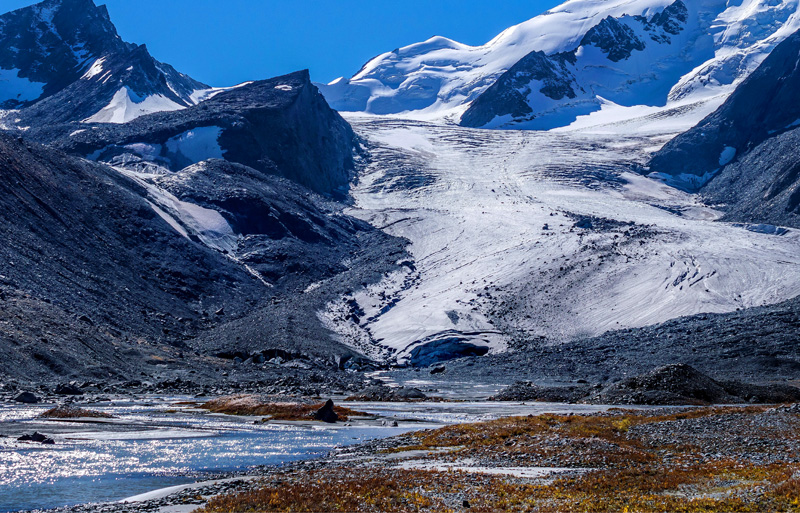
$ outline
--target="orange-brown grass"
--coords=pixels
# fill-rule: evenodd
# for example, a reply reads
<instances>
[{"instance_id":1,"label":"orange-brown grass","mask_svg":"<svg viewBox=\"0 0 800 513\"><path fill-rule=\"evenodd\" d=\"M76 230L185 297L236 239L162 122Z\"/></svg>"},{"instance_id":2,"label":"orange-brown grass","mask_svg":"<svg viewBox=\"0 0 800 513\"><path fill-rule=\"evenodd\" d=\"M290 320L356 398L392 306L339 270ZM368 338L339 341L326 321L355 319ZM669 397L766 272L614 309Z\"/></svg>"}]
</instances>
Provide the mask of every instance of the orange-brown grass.
<instances>
[{"instance_id":1,"label":"orange-brown grass","mask_svg":"<svg viewBox=\"0 0 800 513\"><path fill-rule=\"evenodd\" d=\"M40 416L41 418L58 419L92 418L114 418L114 416L109 414L93 410L77 408L78 407L55 407L43 412Z\"/></svg>"},{"instance_id":2,"label":"orange-brown grass","mask_svg":"<svg viewBox=\"0 0 800 513\"><path fill-rule=\"evenodd\" d=\"M371 469L357 474L338 472L334 474L311 472L301 481L266 487L238 494L213 498L199 513L280 512L349 512L355 513L368 512L404 512L425 510L434 511L449 511L441 499L426 496L441 484L431 477L434 473L419 471L386 471Z\"/></svg>"},{"instance_id":3,"label":"orange-brown grass","mask_svg":"<svg viewBox=\"0 0 800 513\"><path fill-rule=\"evenodd\" d=\"M284 484L267 486L256 490L214 498L199 513L294 512L350 512L359 513L421 511L444 512L462 509L462 499L468 500L471 511L485 512L506 511L533 511L547 513L596 513L710 512L800 511L794 504L798 497L796 480L787 480L795 469L777 465L761 468L726 462L678 470L657 471L653 469L591 472L579 477L558 479L550 483L528 484L496 476L485 476L453 472L395 469L358 468L308 472ZM725 494L733 488L744 493L737 495ZM690 488L693 493L681 491Z\"/></svg>"},{"instance_id":4,"label":"orange-brown grass","mask_svg":"<svg viewBox=\"0 0 800 513\"><path fill-rule=\"evenodd\" d=\"M402 452L408 450L428 450L445 447L461 447L457 451L449 453L447 457L460 457L525 455L535 466L538 460L571 454L581 455L581 466L592 467L612 462L624 462L628 464L640 464L656 460L656 456L646 450L640 440L629 438L626 434L633 421L629 417L543 415L535 417L520 417L501 419L484 423L450 426L434 431L415 433L417 443L406 447L394 448L386 452Z\"/></svg>"},{"instance_id":5,"label":"orange-brown grass","mask_svg":"<svg viewBox=\"0 0 800 513\"><path fill-rule=\"evenodd\" d=\"M239 395L222 397L204 403L199 407L215 413L221 413L231 415L260 416L269 417L269 420L294 421L313 420L313 414L323 406L323 404L279 402L270 403L260 401L258 397L249 395ZM363 416L367 414L338 406L334 406L334 410L342 421L346 421L353 416Z\"/></svg>"},{"instance_id":6,"label":"orange-brown grass","mask_svg":"<svg viewBox=\"0 0 800 513\"><path fill-rule=\"evenodd\" d=\"M616 410L614 415L547 415L505 418L478 424L464 424L410 434L416 441L408 446L391 448L384 452L397 453L412 450L429 450L445 447L464 447L458 452L463 456L477 451L483 453L492 452L503 455L519 453L545 458L576 451L591 450L583 466L594 466L612 463L640 464L656 460L655 452L648 449L642 441L628 435L629 430L638 425L699 418L729 414L748 415L765 411L767 407L754 406L750 407L717 407L696 409L677 412L673 414L650 415L628 410ZM548 440L554 442L570 440L571 444L564 447L563 443L548 444ZM676 451L690 451L689 447L667 447Z\"/></svg>"},{"instance_id":7,"label":"orange-brown grass","mask_svg":"<svg viewBox=\"0 0 800 513\"><path fill-rule=\"evenodd\" d=\"M581 474L576 473L549 480L528 480L509 477L395 468L357 467L335 467L313 471L301 471L285 476L285 484L212 500L202 513L273 511L352 511L356 512L399 511L462 511L461 499L468 499L471 511L529 511L547 513L761 512L766 511L800 511L800 465L790 460L764 465L737 460L734 453L705 462L699 449L691 446L667 446L637 435L636 426L722 415L758 415L767 410L763 407L707 408L660 415L619 410L612 415L547 415L501 419L485 423L453 426L412 434L410 444L387 452L399 452L417 449L453 448L427 457L499 461L515 466L535 466L542 457L551 462L569 461L569 466L592 467ZM718 423L720 431L728 429L728 423ZM754 434L761 429L755 421ZM710 448L717 453L726 449Z\"/></svg>"}]
</instances>

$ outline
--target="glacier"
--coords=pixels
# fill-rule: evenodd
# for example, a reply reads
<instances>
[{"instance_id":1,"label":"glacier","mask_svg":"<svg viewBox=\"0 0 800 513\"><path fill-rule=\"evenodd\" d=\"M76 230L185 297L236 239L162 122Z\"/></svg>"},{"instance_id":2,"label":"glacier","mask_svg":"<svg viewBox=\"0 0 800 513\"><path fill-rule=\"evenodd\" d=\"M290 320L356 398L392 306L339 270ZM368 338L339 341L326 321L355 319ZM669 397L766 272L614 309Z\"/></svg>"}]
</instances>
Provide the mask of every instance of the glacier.
<instances>
[{"instance_id":1,"label":"glacier","mask_svg":"<svg viewBox=\"0 0 800 513\"><path fill-rule=\"evenodd\" d=\"M721 213L701 203L697 197L633 172L668 137L655 131L646 135L565 130L545 132L468 129L445 124L353 114L346 117L371 148L371 160L351 192L355 203L345 212L408 241L411 258L377 284L331 302L317 315L340 341L373 358L397 363L430 364L437 351L505 351L519 338L544 337L550 344L621 329L655 324L686 315L727 312L786 300L800 294L800 233L792 229L763 233L719 220Z\"/></svg>"}]
</instances>

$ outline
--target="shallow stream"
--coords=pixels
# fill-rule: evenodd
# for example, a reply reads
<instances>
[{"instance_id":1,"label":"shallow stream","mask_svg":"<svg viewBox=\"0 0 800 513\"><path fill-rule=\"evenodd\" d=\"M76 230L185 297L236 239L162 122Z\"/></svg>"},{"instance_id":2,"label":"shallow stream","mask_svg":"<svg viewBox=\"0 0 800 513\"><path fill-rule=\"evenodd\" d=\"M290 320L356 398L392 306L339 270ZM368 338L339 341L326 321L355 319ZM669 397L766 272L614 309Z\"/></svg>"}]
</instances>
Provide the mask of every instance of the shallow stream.
<instances>
[{"instance_id":1,"label":"shallow stream","mask_svg":"<svg viewBox=\"0 0 800 513\"><path fill-rule=\"evenodd\" d=\"M181 398L150 398L91 408L115 415L115 420L99 422L56 422L37 419L47 406L0 405L0 513L94 502L117 501L153 490L213 478L217 472L243 471L259 465L276 465L322 456L335 448L446 424L481 421L512 415L601 411L605 407L547 404L494 403L476 402L411 404L405 403L350 403L350 408L381 416L376 420L357 421L348 426L307 423L254 423L257 418L217 415L175 405ZM56 445L27 444L15 441L20 434L38 431L54 438Z\"/></svg>"}]
</instances>

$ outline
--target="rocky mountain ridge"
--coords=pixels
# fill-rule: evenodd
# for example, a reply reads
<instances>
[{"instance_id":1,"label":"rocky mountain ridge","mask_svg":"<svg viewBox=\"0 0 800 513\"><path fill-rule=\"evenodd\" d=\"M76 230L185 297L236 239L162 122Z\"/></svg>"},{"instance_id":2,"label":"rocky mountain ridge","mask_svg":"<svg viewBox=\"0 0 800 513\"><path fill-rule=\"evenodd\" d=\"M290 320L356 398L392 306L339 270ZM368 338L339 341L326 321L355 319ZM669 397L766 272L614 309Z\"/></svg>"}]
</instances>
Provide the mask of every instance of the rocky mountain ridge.
<instances>
[{"instance_id":1,"label":"rocky mountain ridge","mask_svg":"<svg viewBox=\"0 0 800 513\"><path fill-rule=\"evenodd\" d=\"M27 126L85 120L120 123L150 112L180 109L195 103L209 87L154 59L145 46L124 42L118 34L105 6L96 6L92 0L47 0L0 16L0 106L7 109L24 109L6 114L4 122L7 126Z\"/></svg>"}]
</instances>

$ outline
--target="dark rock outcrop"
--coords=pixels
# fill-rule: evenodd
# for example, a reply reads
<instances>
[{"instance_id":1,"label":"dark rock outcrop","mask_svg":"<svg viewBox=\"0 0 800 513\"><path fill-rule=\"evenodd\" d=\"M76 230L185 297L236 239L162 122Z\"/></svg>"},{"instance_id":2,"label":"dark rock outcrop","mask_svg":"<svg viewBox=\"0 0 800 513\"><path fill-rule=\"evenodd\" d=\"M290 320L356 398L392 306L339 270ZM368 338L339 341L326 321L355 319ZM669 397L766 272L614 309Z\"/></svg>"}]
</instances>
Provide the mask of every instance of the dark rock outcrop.
<instances>
[{"instance_id":1,"label":"dark rock outcrop","mask_svg":"<svg viewBox=\"0 0 800 513\"><path fill-rule=\"evenodd\" d=\"M588 396L592 390L592 386L586 385L564 386L540 386L528 381L520 381L508 387L497 394L489 398L490 401L512 401L516 402L523 401L549 402L564 403L575 403L579 402Z\"/></svg>"},{"instance_id":2,"label":"dark rock outcrop","mask_svg":"<svg viewBox=\"0 0 800 513\"><path fill-rule=\"evenodd\" d=\"M590 398L590 402L609 404L681 405L692 404L711 404L744 402L739 398L730 394L722 385L704 374L687 365L678 364L655 369L647 374L626 379L605 388Z\"/></svg>"},{"instance_id":3,"label":"dark rock outcrop","mask_svg":"<svg viewBox=\"0 0 800 513\"><path fill-rule=\"evenodd\" d=\"M53 439L45 435L38 432L34 432L33 434L25 434L21 436L17 439L18 441L40 443L44 445L51 445L55 444Z\"/></svg>"},{"instance_id":4,"label":"dark rock outcrop","mask_svg":"<svg viewBox=\"0 0 800 513\"><path fill-rule=\"evenodd\" d=\"M69 395L74 396L83 395L83 392L80 388L73 384L58 384L53 391L54 394L59 395Z\"/></svg>"},{"instance_id":5,"label":"dark rock outcrop","mask_svg":"<svg viewBox=\"0 0 800 513\"><path fill-rule=\"evenodd\" d=\"M414 387L391 387L384 385L376 385L367 388L347 398L347 401L382 402L415 402L428 400L428 396L418 389Z\"/></svg>"},{"instance_id":6,"label":"dark rock outcrop","mask_svg":"<svg viewBox=\"0 0 800 513\"><path fill-rule=\"evenodd\" d=\"M581 89L568 65L575 63L574 54L567 53L548 56L541 52L533 52L522 59L506 72L490 87L472 103L461 119L460 124L467 127L483 127L489 125L496 118L520 119L529 117L535 113L529 104L529 97L532 92L538 92L553 100L572 99L576 98L576 91ZM532 90L535 83L538 90Z\"/></svg>"},{"instance_id":7,"label":"dark rock outcrop","mask_svg":"<svg viewBox=\"0 0 800 513\"><path fill-rule=\"evenodd\" d=\"M438 365L433 367L430 371L430 375L442 374L446 372L446 366L444 365Z\"/></svg>"},{"instance_id":8,"label":"dark rock outcrop","mask_svg":"<svg viewBox=\"0 0 800 513\"><path fill-rule=\"evenodd\" d=\"M358 142L348 123L329 107L317 89L311 82L306 70L224 91L198 105L181 111L151 114L122 125L99 125L91 126L69 125L34 129L25 135L76 155L128 168L146 170L156 166L173 172L212 158L218 158L250 167L262 173L281 176L317 192L342 198L346 196L354 165L354 152Z\"/></svg>"},{"instance_id":9,"label":"dark rock outcrop","mask_svg":"<svg viewBox=\"0 0 800 513\"><path fill-rule=\"evenodd\" d=\"M37 404L40 400L36 395L30 392L23 392L14 397L14 401L25 404Z\"/></svg>"},{"instance_id":10,"label":"dark rock outcrop","mask_svg":"<svg viewBox=\"0 0 800 513\"><path fill-rule=\"evenodd\" d=\"M712 182L720 182L709 190L709 197L725 201L735 209L741 205L738 217L745 217L747 209L771 203L764 209L774 215L772 219L795 218L783 215L785 211L793 211L790 191L796 188L798 177L785 156L796 157L797 153L790 149L798 136L783 133L795 131L796 123L800 118L800 70L796 65L800 50L800 33L795 33L779 44L757 69L734 91L724 104L693 128L672 140L653 156L649 164L649 171L667 177L695 177L694 181L683 180L686 189L696 191L712 176L722 168L722 172Z\"/></svg>"},{"instance_id":11,"label":"dark rock outcrop","mask_svg":"<svg viewBox=\"0 0 800 513\"><path fill-rule=\"evenodd\" d=\"M633 29L627 25L610 16L605 18L597 25L590 29L581 41L580 46L595 46L604 52L610 61L615 62L630 58L633 51L643 51L646 47L645 42L639 39Z\"/></svg>"}]
</instances>

